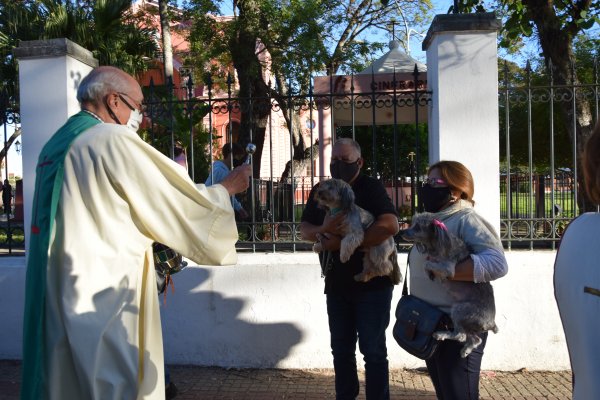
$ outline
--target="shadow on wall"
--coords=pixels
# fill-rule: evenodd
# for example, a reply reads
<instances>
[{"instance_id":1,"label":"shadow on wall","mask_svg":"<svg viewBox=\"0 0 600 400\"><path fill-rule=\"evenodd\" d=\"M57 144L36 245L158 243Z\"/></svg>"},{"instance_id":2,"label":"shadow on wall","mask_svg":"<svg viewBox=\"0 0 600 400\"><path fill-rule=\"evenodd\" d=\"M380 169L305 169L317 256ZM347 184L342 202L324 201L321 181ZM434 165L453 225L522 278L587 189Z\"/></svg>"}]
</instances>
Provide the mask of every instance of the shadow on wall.
<instances>
[{"instance_id":1,"label":"shadow on wall","mask_svg":"<svg viewBox=\"0 0 600 400\"><path fill-rule=\"evenodd\" d=\"M228 367L234 365L238 367L271 368L275 367L290 354L292 348L302 340L302 332L294 324L281 322L262 322L270 316L268 308L280 309L281 305L269 304L267 295L262 296L264 303L252 303L250 311L263 321L250 322L247 316L239 317L248 300L237 297L225 297L216 291L197 289L209 279L209 271L199 268L187 268L174 276L175 291L168 290L166 306L161 296L161 314L163 329L163 339L166 362L171 363ZM256 298L255 293L247 293L246 299ZM234 266L231 271L235 274Z\"/></svg>"}]
</instances>

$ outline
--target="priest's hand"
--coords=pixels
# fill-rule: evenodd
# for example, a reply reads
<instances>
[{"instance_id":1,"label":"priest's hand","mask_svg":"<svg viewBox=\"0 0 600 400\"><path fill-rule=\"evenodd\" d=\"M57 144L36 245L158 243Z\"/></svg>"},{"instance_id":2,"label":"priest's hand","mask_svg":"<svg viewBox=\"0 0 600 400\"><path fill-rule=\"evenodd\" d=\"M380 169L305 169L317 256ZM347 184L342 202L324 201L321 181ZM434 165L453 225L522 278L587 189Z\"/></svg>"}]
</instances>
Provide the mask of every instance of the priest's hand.
<instances>
[{"instance_id":1,"label":"priest's hand","mask_svg":"<svg viewBox=\"0 0 600 400\"><path fill-rule=\"evenodd\" d=\"M251 165L245 164L235 168L219 183L226 188L230 195L242 192L249 187L249 179L251 175Z\"/></svg>"}]
</instances>

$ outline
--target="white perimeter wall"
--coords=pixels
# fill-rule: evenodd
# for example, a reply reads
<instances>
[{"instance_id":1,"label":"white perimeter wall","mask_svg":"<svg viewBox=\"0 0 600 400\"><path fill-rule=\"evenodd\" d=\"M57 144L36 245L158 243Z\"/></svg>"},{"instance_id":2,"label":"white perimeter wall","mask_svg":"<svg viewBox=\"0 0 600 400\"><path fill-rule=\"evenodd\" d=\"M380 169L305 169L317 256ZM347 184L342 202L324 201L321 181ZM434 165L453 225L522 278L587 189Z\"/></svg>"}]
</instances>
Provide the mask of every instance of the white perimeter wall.
<instances>
[{"instance_id":1,"label":"white perimeter wall","mask_svg":"<svg viewBox=\"0 0 600 400\"><path fill-rule=\"evenodd\" d=\"M161 307L166 361L175 364L211 365L229 367L332 368L323 284L316 253L278 254L240 254L238 265L231 267L189 266L175 277L175 293L168 292L166 307ZM498 335L490 333L482 367L488 370L516 370L522 368L533 370L562 370L570 368L565 341L553 293L553 275L554 251L508 251L509 275L493 283L496 296ZM25 257L0 258L0 311L3 327L0 331L0 359L21 359L22 314L24 298ZM391 368L413 368L423 366L423 362L407 354L394 342L391 330L394 309L401 293L401 287L396 287L392 304L392 322L388 331L388 345ZM406 254L400 254L401 269L406 267ZM358 360L362 367L362 357L359 353Z\"/></svg>"}]
</instances>

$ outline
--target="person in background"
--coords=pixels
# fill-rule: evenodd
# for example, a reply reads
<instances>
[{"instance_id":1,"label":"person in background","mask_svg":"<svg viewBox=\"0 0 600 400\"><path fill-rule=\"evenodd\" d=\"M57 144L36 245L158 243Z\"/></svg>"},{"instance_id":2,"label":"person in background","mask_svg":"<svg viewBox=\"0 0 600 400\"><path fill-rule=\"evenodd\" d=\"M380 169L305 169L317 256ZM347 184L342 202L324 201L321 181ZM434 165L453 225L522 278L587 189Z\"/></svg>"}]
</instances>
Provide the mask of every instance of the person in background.
<instances>
[{"instance_id":1,"label":"person in background","mask_svg":"<svg viewBox=\"0 0 600 400\"><path fill-rule=\"evenodd\" d=\"M187 153L185 148L182 143L178 142L177 142L174 147L174 161L185 169L186 172L188 172Z\"/></svg>"},{"instance_id":2,"label":"person in background","mask_svg":"<svg viewBox=\"0 0 600 400\"><path fill-rule=\"evenodd\" d=\"M301 219L300 229L303 240L320 241L323 249L332 253L332 264L324 266L326 300L335 375L336 400L355 399L359 393L356 357L356 341L365 360L366 400L389 399L389 371L385 332L390 320L390 309L394 282L391 276L378 276L366 282L355 282L354 276L362 271L364 252L357 250L345 264L339 258L341 226L344 216L341 212L334 216L326 215L325 210L318 208L314 196L318 184L312 189ZM335 141L332 150L330 170L333 178L344 180L351 185L356 198L355 203L374 215L375 221L365 232L362 249L379 244L396 234L399 228L394 206L382 184L375 179L360 173L364 164L359 144L351 139L343 138Z\"/></svg>"},{"instance_id":3,"label":"person in background","mask_svg":"<svg viewBox=\"0 0 600 400\"><path fill-rule=\"evenodd\" d=\"M80 83L76 94L82 110L70 118L45 144L39 156L34 194L26 277L21 398L30 400L49 399L163 399L165 395L163 348L156 278L153 259L152 242L160 242L199 264L234 264L237 260L235 246L238 236L230 196L246 189L249 185L250 167L243 166L235 170L219 184L209 188L203 185L196 186L181 167L142 140L136 133L143 118L143 93L135 79L118 68L104 66L93 69Z\"/></svg>"},{"instance_id":4,"label":"person in background","mask_svg":"<svg viewBox=\"0 0 600 400\"><path fill-rule=\"evenodd\" d=\"M507 274L508 268L501 241L495 230L485 219L478 215L474 208L474 182L470 171L458 161L439 161L428 168L428 176L419 192L418 198L426 212L435 213L435 217L446 225L448 230L463 240L472 252L468 258L456 264L453 280L473 282L490 282ZM461 358L460 351L464 343L453 340L440 341L436 353L426 361L426 365L438 399L470 399L474 400L479 398L479 382L480 368L487 337L486 332L479 335L483 342L465 358ZM409 254L410 282L411 294L449 313L454 301L439 280L432 280L425 270L426 256L413 246Z\"/></svg>"},{"instance_id":5,"label":"person in background","mask_svg":"<svg viewBox=\"0 0 600 400\"><path fill-rule=\"evenodd\" d=\"M209 175L204 184L208 186L221 182L230 173L232 169L241 165L245 162L247 155L243 147L237 143L227 143L223 146L222 151L223 159L213 162ZM246 219L250 216L235 196L232 196L231 200L235 211L241 219Z\"/></svg>"},{"instance_id":6,"label":"person in background","mask_svg":"<svg viewBox=\"0 0 600 400\"><path fill-rule=\"evenodd\" d=\"M12 209L11 210L12 194L12 187L10 184L8 179L5 179L2 188L2 196L4 213L6 214L10 214Z\"/></svg>"},{"instance_id":7,"label":"person in background","mask_svg":"<svg viewBox=\"0 0 600 400\"><path fill-rule=\"evenodd\" d=\"M571 363L573 391L573 400L600 399L600 344L597 339L600 328L600 266L598 249L600 249L600 215L597 211L584 213L571 222L563 235L556 257L554 269L554 284L555 296L564 331ZM591 136L586 143L582 162L584 177L584 186L588 197L596 206L600 204L600 122L598 122Z\"/></svg>"}]
</instances>

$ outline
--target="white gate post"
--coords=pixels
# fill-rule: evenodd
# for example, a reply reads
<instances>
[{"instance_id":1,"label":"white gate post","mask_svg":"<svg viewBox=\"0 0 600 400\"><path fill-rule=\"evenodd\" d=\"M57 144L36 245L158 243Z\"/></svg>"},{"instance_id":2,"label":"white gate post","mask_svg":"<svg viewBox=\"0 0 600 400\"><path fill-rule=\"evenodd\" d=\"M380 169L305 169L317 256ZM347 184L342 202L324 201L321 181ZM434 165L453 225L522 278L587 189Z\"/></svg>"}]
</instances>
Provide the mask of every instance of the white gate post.
<instances>
[{"instance_id":1,"label":"white gate post","mask_svg":"<svg viewBox=\"0 0 600 400\"><path fill-rule=\"evenodd\" d=\"M14 51L14 55L19 62L20 110L22 133L23 191L24 217L24 227L27 251L29 245L30 225L38 156L43 146L59 127L63 125L69 117L81 110L75 95L80 82L98 63L91 52L65 38L35 41L22 41Z\"/></svg>"},{"instance_id":2,"label":"white gate post","mask_svg":"<svg viewBox=\"0 0 600 400\"><path fill-rule=\"evenodd\" d=\"M428 87L432 92L432 100L429 111L429 162L433 163L442 160L453 160L460 161L472 172L475 182L475 192L476 210L499 231L500 225L499 152L498 68L497 63L497 32L502 24L493 13L479 13L477 14L458 14L436 15L423 43L423 49L427 52Z\"/></svg>"}]
</instances>

